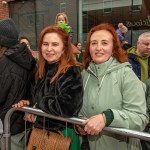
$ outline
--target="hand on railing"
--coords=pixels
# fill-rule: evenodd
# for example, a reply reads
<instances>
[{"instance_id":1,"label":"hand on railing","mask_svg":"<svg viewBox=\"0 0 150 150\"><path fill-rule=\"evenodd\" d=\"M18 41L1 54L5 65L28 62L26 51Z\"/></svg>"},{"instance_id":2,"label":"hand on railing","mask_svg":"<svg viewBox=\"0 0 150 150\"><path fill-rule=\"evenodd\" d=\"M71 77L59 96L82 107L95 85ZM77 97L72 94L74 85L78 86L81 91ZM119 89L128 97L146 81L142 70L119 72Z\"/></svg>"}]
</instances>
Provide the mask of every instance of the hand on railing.
<instances>
[{"instance_id":1,"label":"hand on railing","mask_svg":"<svg viewBox=\"0 0 150 150\"><path fill-rule=\"evenodd\" d=\"M79 134L83 135L87 135L87 133L84 129L84 126L76 125L75 128ZM87 118L83 116L80 116L80 118L86 120Z\"/></svg>"},{"instance_id":2,"label":"hand on railing","mask_svg":"<svg viewBox=\"0 0 150 150\"><path fill-rule=\"evenodd\" d=\"M14 108L19 108L25 106L29 106L30 104L29 100L20 100L19 102L11 106Z\"/></svg>"},{"instance_id":3,"label":"hand on railing","mask_svg":"<svg viewBox=\"0 0 150 150\"><path fill-rule=\"evenodd\" d=\"M4 138L8 139L6 141L6 145L9 145L9 140L8 140L11 136L8 136L9 135L10 135L10 126L9 127L8 123L10 124L10 119L12 115L15 111L19 111L26 112L27 115L27 113L45 117L61 121L71 123L76 125L77 129L78 129L77 125L82 128L82 124L84 129L84 122L85 124L86 122L85 126L86 125L93 122L95 126L97 124L98 124L101 119L102 122L100 123L101 129L100 133L102 130L111 134L116 134L127 137L136 138L148 141L150 141L150 134L145 132L137 131L129 129L122 128L108 127L103 128L105 120L102 115L102 114L94 116L86 120L82 117L78 118L74 117L70 118L65 118L58 116L54 116L50 114L44 113L42 110L29 107L22 107L24 108L11 109L8 111L5 117L4 122L4 134L2 134L7 136ZM33 119L30 121L34 121L35 117L33 117L34 119L31 118L28 120ZM86 130L82 129L81 132ZM78 132L80 132L79 129ZM87 134L86 131L85 133ZM94 121L95 120L97 121Z\"/></svg>"},{"instance_id":4,"label":"hand on railing","mask_svg":"<svg viewBox=\"0 0 150 150\"><path fill-rule=\"evenodd\" d=\"M87 135L87 133L84 129L84 126L80 127L82 126L76 125L77 134L78 133L82 135Z\"/></svg>"},{"instance_id":5,"label":"hand on railing","mask_svg":"<svg viewBox=\"0 0 150 150\"><path fill-rule=\"evenodd\" d=\"M34 123L36 119L36 115L32 114L27 114L25 117L26 120L32 123Z\"/></svg>"},{"instance_id":6,"label":"hand on railing","mask_svg":"<svg viewBox=\"0 0 150 150\"><path fill-rule=\"evenodd\" d=\"M20 108L24 106L29 106L30 104L29 100L22 100L17 103L11 106L14 108ZM26 114L26 116L24 118L25 120L30 122L33 123L34 123L36 119L36 115L32 114Z\"/></svg>"},{"instance_id":7,"label":"hand on railing","mask_svg":"<svg viewBox=\"0 0 150 150\"><path fill-rule=\"evenodd\" d=\"M82 123L85 125L84 130L87 134L93 135L97 135L102 131L105 126L106 122L103 116L103 114L98 114L100 115L96 115L89 118Z\"/></svg>"}]
</instances>

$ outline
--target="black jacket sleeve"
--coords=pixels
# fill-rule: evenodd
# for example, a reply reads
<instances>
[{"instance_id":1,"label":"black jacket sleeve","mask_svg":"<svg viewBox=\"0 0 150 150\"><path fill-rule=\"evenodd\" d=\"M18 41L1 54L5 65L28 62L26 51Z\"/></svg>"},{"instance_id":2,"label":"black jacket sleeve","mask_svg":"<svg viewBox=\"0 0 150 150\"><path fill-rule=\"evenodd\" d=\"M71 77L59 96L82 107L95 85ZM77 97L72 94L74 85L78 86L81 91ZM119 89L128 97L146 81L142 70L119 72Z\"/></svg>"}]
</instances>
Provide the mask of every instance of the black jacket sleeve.
<instances>
[{"instance_id":1,"label":"black jacket sleeve","mask_svg":"<svg viewBox=\"0 0 150 150\"><path fill-rule=\"evenodd\" d=\"M54 91L52 92L48 95L43 96L42 100L40 100L39 104L39 108L48 113L50 113L54 115L57 115L67 117L77 116L79 112L82 105L83 97L83 87L81 74L78 67L70 67L67 71L66 73L60 75L56 80L56 81L53 86L54 86Z\"/></svg>"}]
</instances>

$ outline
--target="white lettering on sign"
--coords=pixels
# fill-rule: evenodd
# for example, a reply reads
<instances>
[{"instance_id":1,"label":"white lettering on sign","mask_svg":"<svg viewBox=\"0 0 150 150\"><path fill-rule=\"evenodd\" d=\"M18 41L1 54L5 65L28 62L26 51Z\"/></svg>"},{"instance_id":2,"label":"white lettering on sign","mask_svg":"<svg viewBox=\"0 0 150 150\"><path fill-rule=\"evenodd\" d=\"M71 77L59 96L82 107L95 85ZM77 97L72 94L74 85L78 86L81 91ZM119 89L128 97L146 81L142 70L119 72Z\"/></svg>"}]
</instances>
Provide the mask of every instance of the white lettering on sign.
<instances>
[{"instance_id":1,"label":"white lettering on sign","mask_svg":"<svg viewBox=\"0 0 150 150\"><path fill-rule=\"evenodd\" d=\"M150 16L147 16L147 18L143 20L141 18L139 21L135 21L131 22L132 21L126 21L126 26L128 27L132 27L136 26L137 27L144 26L148 26L149 28L150 24Z\"/></svg>"}]
</instances>

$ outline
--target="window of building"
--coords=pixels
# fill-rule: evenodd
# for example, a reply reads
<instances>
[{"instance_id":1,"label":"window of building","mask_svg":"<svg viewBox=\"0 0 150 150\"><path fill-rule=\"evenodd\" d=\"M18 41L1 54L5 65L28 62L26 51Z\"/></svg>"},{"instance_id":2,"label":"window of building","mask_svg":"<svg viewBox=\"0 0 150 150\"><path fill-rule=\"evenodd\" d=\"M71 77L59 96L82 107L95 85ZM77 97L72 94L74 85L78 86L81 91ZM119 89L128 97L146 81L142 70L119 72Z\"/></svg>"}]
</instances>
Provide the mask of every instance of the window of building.
<instances>
[{"instance_id":1,"label":"window of building","mask_svg":"<svg viewBox=\"0 0 150 150\"><path fill-rule=\"evenodd\" d=\"M32 13L31 15L27 15L27 23L28 27L33 27L34 25L34 15Z\"/></svg>"},{"instance_id":2,"label":"window of building","mask_svg":"<svg viewBox=\"0 0 150 150\"><path fill-rule=\"evenodd\" d=\"M66 12L66 3L64 2L62 3L60 3L60 12Z\"/></svg>"},{"instance_id":3,"label":"window of building","mask_svg":"<svg viewBox=\"0 0 150 150\"><path fill-rule=\"evenodd\" d=\"M130 11L135 12L141 11L142 0L131 0L131 2Z\"/></svg>"},{"instance_id":4,"label":"window of building","mask_svg":"<svg viewBox=\"0 0 150 150\"><path fill-rule=\"evenodd\" d=\"M39 26L43 25L44 19L44 14L37 14L36 18L36 22L37 26Z\"/></svg>"},{"instance_id":5,"label":"window of building","mask_svg":"<svg viewBox=\"0 0 150 150\"><path fill-rule=\"evenodd\" d=\"M112 0L103 0L103 12L104 14L108 14L112 12Z\"/></svg>"}]
</instances>

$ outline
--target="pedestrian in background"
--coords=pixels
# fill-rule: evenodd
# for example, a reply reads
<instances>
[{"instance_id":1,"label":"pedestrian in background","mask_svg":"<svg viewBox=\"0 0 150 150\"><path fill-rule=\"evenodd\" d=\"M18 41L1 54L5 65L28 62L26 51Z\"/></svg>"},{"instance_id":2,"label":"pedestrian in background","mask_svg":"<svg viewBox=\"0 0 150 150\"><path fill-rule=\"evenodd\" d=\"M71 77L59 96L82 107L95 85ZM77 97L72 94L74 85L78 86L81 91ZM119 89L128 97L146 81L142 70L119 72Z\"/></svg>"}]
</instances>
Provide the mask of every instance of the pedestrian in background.
<instances>
[{"instance_id":1,"label":"pedestrian in background","mask_svg":"<svg viewBox=\"0 0 150 150\"><path fill-rule=\"evenodd\" d=\"M78 62L79 61L81 63L82 63L83 53L82 46L81 42L77 42L75 45L77 48L81 53L80 54L76 54L76 58Z\"/></svg>"},{"instance_id":2,"label":"pedestrian in background","mask_svg":"<svg viewBox=\"0 0 150 150\"><path fill-rule=\"evenodd\" d=\"M0 92L1 90L0 99L0 118L4 124L4 119L7 112L11 107L12 109L12 105L18 102L22 99L30 99L31 97L31 89L34 83L33 76L34 78L35 64L36 64L34 59L29 51L25 43L18 45L18 38L19 34L16 26L14 22L11 18L6 18L1 20L0 21ZM24 141L25 134L24 132L25 128L24 113L18 112L14 112L10 120L11 145L11 149L14 150L24 150L25 142ZM29 126L29 124L27 124L27 129ZM3 147L0 148L3 149Z\"/></svg>"},{"instance_id":3,"label":"pedestrian in background","mask_svg":"<svg viewBox=\"0 0 150 150\"><path fill-rule=\"evenodd\" d=\"M138 39L137 44L138 45L134 46L127 50L128 59L132 66L132 68L135 73L139 79L145 83L146 83L146 100L148 109L148 113L150 117L150 96L149 98L150 92L150 32L145 32L141 34ZM142 148L144 150L148 150L150 149L150 145L149 142L141 140ZM144 131L150 133L150 122L149 122Z\"/></svg>"},{"instance_id":4,"label":"pedestrian in background","mask_svg":"<svg viewBox=\"0 0 150 150\"><path fill-rule=\"evenodd\" d=\"M150 77L149 79L145 81L146 87L146 95L147 109L149 117L150 117ZM142 148L142 150L150 150L150 142L149 141L141 140ZM144 131L145 132L150 133L150 120L146 127Z\"/></svg>"},{"instance_id":5,"label":"pedestrian in background","mask_svg":"<svg viewBox=\"0 0 150 150\"><path fill-rule=\"evenodd\" d=\"M118 25L118 29L116 30L117 36L118 34L122 47L124 44L128 44L128 41L125 40L125 35L128 31L128 29L123 23L119 23Z\"/></svg>"},{"instance_id":6,"label":"pedestrian in background","mask_svg":"<svg viewBox=\"0 0 150 150\"><path fill-rule=\"evenodd\" d=\"M30 41L27 37L23 36L19 38L19 42L20 44L24 42L27 46L33 57L36 59L36 54L35 53L31 48L31 46Z\"/></svg>"},{"instance_id":7,"label":"pedestrian in background","mask_svg":"<svg viewBox=\"0 0 150 150\"><path fill-rule=\"evenodd\" d=\"M133 71L134 71L137 76L141 81L145 81L150 78L150 32L144 32L146 33L142 33L139 37L137 43L137 45L132 47L131 48L127 50L128 59L130 63L132 66Z\"/></svg>"},{"instance_id":8,"label":"pedestrian in background","mask_svg":"<svg viewBox=\"0 0 150 150\"><path fill-rule=\"evenodd\" d=\"M72 29L69 25L69 23L67 15L63 12L59 13L56 15L55 21L56 26L57 25L61 23L65 23L70 29L70 31L69 32L71 41L73 41L73 33ZM80 54L81 53L76 47L74 44L71 44L73 53L75 56L76 59L76 55Z\"/></svg>"}]
</instances>

